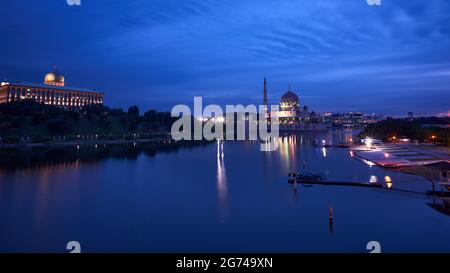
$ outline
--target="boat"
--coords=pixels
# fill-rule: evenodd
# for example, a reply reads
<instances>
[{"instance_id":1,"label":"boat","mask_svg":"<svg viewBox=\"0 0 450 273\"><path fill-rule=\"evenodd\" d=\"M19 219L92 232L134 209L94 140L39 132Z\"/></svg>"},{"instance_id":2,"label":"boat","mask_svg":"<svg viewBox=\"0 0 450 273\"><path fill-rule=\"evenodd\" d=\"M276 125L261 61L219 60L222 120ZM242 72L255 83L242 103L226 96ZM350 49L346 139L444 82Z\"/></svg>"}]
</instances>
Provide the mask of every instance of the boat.
<instances>
[{"instance_id":1,"label":"boat","mask_svg":"<svg viewBox=\"0 0 450 273\"><path fill-rule=\"evenodd\" d=\"M289 178L288 182L291 183L295 183L320 182L326 181L325 177L321 174L308 173L306 172L304 173L289 173Z\"/></svg>"},{"instance_id":2,"label":"boat","mask_svg":"<svg viewBox=\"0 0 450 273\"><path fill-rule=\"evenodd\" d=\"M351 145L347 143L340 143L336 146L339 148L349 148Z\"/></svg>"}]
</instances>

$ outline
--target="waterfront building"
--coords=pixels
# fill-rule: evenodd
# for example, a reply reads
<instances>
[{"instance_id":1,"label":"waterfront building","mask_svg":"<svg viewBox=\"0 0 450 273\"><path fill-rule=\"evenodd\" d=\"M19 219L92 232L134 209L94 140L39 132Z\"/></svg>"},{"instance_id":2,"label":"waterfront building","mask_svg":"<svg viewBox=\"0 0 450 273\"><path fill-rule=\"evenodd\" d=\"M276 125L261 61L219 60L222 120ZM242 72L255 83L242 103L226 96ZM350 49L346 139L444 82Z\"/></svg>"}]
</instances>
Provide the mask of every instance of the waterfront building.
<instances>
[{"instance_id":1,"label":"waterfront building","mask_svg":"<svg viewBox=\"0 0 450 273\"><path fill-rule=\"evenodd\" d=\"M328 125L332 125L334 118L334 116L332 112L327 112L323 113L323 123Z\"/></svg>"},{"instance_id":2,"label":"waterfront building","mask_svg":"<svg viewBox=\"0 0 450 273\"><path fill-rule=\"evenodd\" d=\"M294 93L291 90L291 88L289 84L289 89L281 98L279 108L280 109L277 115L279 119L280 124L288 124L299 123L300 121L300 100L298 96Z\"/></svg>"},{"instance_id":3,"label":"waterfront building","mask_svg":"<svg viewBox=\"0 0 450 273\"><path fill-rule=\"evenodd\" d=\"M270 115L278 117L278 121L280 126L280 130L309 131L322 130L326 130L323 120L322 116L314 112L309 110L309 107L305 105L301 107L300 97L292 90L290 84L288 90L288 91L282 95L279 105L279 111L275 113L271 111ZM264 97L263 99L264 105L268 105L267 98L267 83L264 79Z\"/></svg>"},{"instance_id":4,"label":"waterfront building","mask_svg":"<svg viewBox=\"0 0 450 273\"><path fill-rule=\"evenodd\" d=\"M364 125L364 121L365 119L363 114L359 112L347 112L342 114L342 121L344 127L356 127Z\"/></svg>"},{"instance_id":5,"label":"waterfront building","mask_svg":"<svg viewBox=\"0 0 450 273\"><path fill-rule=\"evenodd\" d=\"M384 119L383 115L382 114L378 114L372 113L372 114L365 116L365 118L364 123L367 124L371 124L376 123Z\"/></svg>"},{"instance_id":6,"label":"waterfront building","mask_svg":"<svg viewBox=\"0 0 450 273\"><path fill-rule=\"evenodd\" d=\"M323 123L327 125L328 126L341 127L350 128L355 127L359 127L363 126L368 123L368 117L366 117L363 113L357 112L334 113L328 112L323 114Z\"/></svg>"},{"instance_id":7,"label":"waterfront building","mask_svg":"<svg viewBox=\"0 0 450 273\"><path fill-rule=\"evenodd\" d=\"M104 99L104 94L93 89L69 87L65 85L65 77L55 69L45 75L43 84L37 83L15 82L1 82L0 89L0 103L12 102L26 100L32 100L47 105L51 105L71 110L79 109L85 106L98 104L102 104Z\"/></svg>"}]
</instances>

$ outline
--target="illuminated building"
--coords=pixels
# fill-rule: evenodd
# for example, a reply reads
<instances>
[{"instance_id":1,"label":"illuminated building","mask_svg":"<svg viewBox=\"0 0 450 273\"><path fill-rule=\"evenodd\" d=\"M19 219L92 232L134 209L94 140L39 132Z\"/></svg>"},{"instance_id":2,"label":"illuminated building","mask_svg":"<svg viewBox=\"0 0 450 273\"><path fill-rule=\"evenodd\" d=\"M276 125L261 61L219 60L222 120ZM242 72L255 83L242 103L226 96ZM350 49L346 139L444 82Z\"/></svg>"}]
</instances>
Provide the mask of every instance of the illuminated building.
<instances>
[{"instance_id":1,"label":"illuminated building","mask_svg":"<svg viewBox=\"0 0 450 273\"><path fill-rule=\"evenodd\" d=\"M288 91L281 96L279 107L279 111L275 113L271 111L271 115L277 117L280 126L280 130L292 131L305 131L326 130L326 127L323 123L323 118L319 115L313 111L309 111L309 107L305 105L302 109L299 96L292 91L290 84ZM265 79L264 81L264 105L268 105L267 98L267 84Z\"/></svg>"},{"instance_id":2,"label":"illuminated building","mask_svg":"<svg viewBox=\"0 0 450 273\"><path fill-rule=\"evenodd\" d=\"M364 115L362 113L358 112L347 112L342 114L342 125L345 127L349 127L360 126L364 125L365 121Z\"/></svg>"},{"instance_id":3,"label":"illuminated building","mask_svg":"<svg viewBox=\"0 0 450 273\"><path fill-rule=\"evenodd\" d=\"M349 128L358 127L363 127L367 123L371 122L374 123L378 121L374 120L369 120L363 113L359 112L355 112L335 113L328 112L323 114L323 121L326 125L330 126L339 127ZM374 114L373 119L377 118ZM373 116L369 116L369 118L371 117Z\"/></svg>"},{"instance_id":4,"label":"illuminated building","mask_svg":"<svg viewBox=\"0 0 450 273\"><path fill-rule=\"evenodd\" d=\"M325 112L327 113L323 113L323 122L328 125L331 125L332 124L334 119L333 114L332 112Z\"/></svg>"},{"instance_id":5,"label":"illuminated building","mask_svg":"<svg viewBox=\"0 0 450 273\"><path fill-rule=\"evenodd\" d=\"M300 100L298 96L294 93L291 90L290 84L289 86L289 90L281 97L280 106L280 110L277 115L281 124L288 124L299 123L300 119L299 113L300 111Z\"/></svg>"},{"instance_id":6,"label":"illuminated building","mask_svg":"<svg viewBox=\"0 0 450 273\"><path fill-rule=\"evenodd\" d=\"M32 100L47 105L51 105L67 109L78 109L88 105L103 104L104 94L93 89L77 88L65 86L65 77L55 70L45 75L43 84L35 83L16 82L12 83L8 82L2 82L0 86L0 103L14 102L24 100Z\"/></svg>"}]
</instances>

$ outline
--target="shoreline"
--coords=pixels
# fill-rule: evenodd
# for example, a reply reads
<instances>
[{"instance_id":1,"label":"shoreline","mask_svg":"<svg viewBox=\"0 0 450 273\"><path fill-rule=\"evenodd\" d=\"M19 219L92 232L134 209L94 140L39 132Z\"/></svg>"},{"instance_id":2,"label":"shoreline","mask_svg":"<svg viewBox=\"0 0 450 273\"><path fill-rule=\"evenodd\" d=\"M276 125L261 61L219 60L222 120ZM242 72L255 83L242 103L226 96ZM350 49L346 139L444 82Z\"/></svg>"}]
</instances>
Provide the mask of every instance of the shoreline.
<instances>
[{"instance_id":1,"label":"shoreline","mask_svg":"<svg viewBox=\"0 0 450 273\"><path fill-rule=\"evenodd\" d=\"M144 139L122 140L124 139L118 140L102 140L68 141L62 141L39 143L26 143L4 144L5 143L0 144L0 149L17 148L24 148L47 147L65 147L76 146L99 145L111 145L137 143L148 143L169 144L177 142L171 138L154 138L152 139Z\"/></svg>"}]
</instances>

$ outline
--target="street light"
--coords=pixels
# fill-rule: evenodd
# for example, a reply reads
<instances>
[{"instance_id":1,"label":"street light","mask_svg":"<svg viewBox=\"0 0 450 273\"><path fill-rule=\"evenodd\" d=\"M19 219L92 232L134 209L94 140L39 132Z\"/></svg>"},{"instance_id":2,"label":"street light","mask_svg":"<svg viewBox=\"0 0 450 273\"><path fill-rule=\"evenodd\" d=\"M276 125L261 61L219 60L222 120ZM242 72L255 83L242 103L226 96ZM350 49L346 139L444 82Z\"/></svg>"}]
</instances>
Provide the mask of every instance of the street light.
<instances>
[{"instance_id":1,"label":"street light","mask_svg":"<svg viewBox=\"0 0 450 273\"><path fill-rule=\"evenodd\" d=\"M366 147L369 148L371 147L373 143L373 139L369 137L367 137L365 141Z\"/></svg>"}]
</instances>

